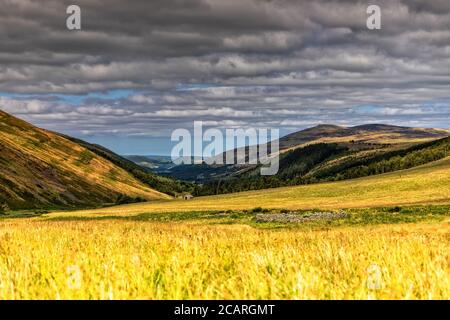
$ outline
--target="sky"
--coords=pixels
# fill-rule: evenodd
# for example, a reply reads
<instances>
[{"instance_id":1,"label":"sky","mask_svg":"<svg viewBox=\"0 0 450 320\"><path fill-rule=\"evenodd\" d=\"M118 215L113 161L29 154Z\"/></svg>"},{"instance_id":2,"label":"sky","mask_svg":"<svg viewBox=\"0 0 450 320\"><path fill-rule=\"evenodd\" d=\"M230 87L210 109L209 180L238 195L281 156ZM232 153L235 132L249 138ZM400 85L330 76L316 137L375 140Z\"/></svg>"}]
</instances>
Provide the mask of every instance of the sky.
<instances>
[{"instance_id":1,"label":"sky","mask_svg":"<svg viewBox=\"0 0 450 320\"><path fill-rule=\"evenodd\" d=\"M221 128L278 128L285 134L320 124L334 124L348 126L370 123L381 123L410 126L450 128L450 0L387 0L383 1L331 0L304 1L300 0L70 0L0 0L0 108L44 128L60 132L103 145L121 154L170 154L172 131L178 128L193 129L193 121L203 121L206 126ZM66 26L66 7L75 3L81 7L81 30L69 31ZM382 13L380 30L369 30L366 25L368 4L379 5Z\"/></svg>"}]
</instances>

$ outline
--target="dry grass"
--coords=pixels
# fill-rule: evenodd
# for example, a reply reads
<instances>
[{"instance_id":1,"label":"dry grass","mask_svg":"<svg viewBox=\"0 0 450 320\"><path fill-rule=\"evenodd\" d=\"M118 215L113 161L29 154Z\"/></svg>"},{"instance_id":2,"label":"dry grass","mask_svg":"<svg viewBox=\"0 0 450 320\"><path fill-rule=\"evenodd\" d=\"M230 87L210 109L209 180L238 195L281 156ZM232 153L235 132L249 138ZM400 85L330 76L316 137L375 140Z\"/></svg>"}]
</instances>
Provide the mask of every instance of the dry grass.
<instances>
[{"instance_id":1,"label":"dry grass","mask_svg":"<svg viewBox=\"0 0 450 320\"><path fill-rule=\"evenodd\" d=\"M233 299L448 299L450 295L449 221L389 226L341 228L328 231L304 231L293 229L261 230L242 225L205 225L199 222L174 222L170 223L150 222L106 221L54 222L28 219L0 221L0 299Z\"/></svg>"}]
</instances>

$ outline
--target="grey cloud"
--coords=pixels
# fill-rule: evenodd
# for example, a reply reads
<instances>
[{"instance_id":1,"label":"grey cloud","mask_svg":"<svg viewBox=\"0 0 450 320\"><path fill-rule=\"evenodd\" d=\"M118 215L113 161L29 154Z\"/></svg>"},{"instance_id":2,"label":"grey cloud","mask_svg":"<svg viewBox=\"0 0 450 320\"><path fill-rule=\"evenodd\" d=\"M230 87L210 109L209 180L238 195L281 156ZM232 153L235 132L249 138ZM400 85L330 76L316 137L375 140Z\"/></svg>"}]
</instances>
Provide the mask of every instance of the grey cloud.
<instances>
[{"instance_id":1,"label":"grey cloud","mask_svg":"<svg viewBox=\"0 0 450 320\"><path fill-rule=\"evenodd\" d=\"M1 107L11 112L25 115L27 119L55 130L65 130L75 134L166 135L173 128L188 125L193 119L204 120L211 125L272 125L291 130L318 123L335 122L340 124L370 122L382 122L449 127L450 75L450 8L448 0L377 0L370 3L380 5L382 10L382 30L370 31L366 29L366 9L369 2L361 0L270 0L151 0L80 0L76 2L82 9L82 32L71 32L65 29L65 9L72 1L48 0L3 0L0 15L0 92L27 94L32 96L1 97ZM129 89L134 91L129 98L110 99L88 98L80 105L72 105L58 99L56 94L84 94L118 89ZM376 112L360 109L364 105L378 106Z\"/></svg>"}]
</instances>

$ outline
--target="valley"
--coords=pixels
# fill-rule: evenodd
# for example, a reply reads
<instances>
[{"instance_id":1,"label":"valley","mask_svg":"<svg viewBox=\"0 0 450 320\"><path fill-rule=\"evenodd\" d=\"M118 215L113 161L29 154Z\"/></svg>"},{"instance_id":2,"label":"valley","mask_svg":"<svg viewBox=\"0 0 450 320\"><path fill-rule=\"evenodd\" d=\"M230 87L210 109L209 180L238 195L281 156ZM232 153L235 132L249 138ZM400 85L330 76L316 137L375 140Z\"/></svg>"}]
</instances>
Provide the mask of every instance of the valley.
<instances>
[{"instance_id":1,"label":"valley","mask_svg":"<svg viewBox=\"0 0 450 320\"><path fill-rule=\"evenodd\" d=\"M438 135L433 138L413 137L407 142L403 136L396 144L391 140L382 142L334 141L314 143L287 149L282 156L280 175L287 181L297 174L303 177L317 177L315 181L265 189L195 197L189 201L176 198L178 194L195 191L196 185L159 176L100 146L37 128L6 114L0 114L0 135L2 152L0 158L0 194L8 207L0 212L0 299L447 299L450 295L449 241L450 209L450 158L448 154L448 138ZM252 167L242 174L252 177Z\"/></svg>"}]
</instances>

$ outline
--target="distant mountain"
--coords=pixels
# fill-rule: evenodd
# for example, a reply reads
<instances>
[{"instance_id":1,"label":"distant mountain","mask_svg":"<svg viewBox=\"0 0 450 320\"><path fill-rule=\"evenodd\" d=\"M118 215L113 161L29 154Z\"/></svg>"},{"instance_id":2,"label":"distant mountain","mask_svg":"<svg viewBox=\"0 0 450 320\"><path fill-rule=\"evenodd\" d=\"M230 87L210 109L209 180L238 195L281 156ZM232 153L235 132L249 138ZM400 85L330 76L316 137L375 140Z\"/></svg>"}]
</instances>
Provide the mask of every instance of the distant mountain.
<instances>
[{"instance_id":1,"label":"distant mountain","mask_svg":"<svg viewBox=\"0 0 450 320\"><path fill-rule=\"evenodd\" d=\"M406 148L393 147L388 144L371 144L371 148L358 149L361 145L356 142L348 144L340 143L315 143L295 148L280 154L279 171L275 176L260 176L258 167L250 167L246 170L238 170L226 177L214 180L205 181L204 185L197 190L197 195L207 195L236 192L315 183L319 182L343 180L363 177L407 169L443 159L450 156L450 137L440 139L412 145ZM352 149L352 144L357 147Z\"/></svg>"},{"instance_id":2,"label":"distant mountain","mask_svg":"<svg viewBox=\"0 0 450 320\"><path fill-rule=\"evenodd\" d=\"M105 156L91 150L85 145L75 139L71 140L61 135L38 128L24 121L14 117L0 110L0 203L6 204L10 209L35 208L63 208L95 206L113 203L118 201L138 199L146 200L169 199L169 196L152 188L138 179L134 175ZM105 154L114 154L106 149L102 149Z\"/></svg>"},{"instance_id":3,"label":"distant mountain","mask_svg":"<svg viewBox=\"0 0 450 320\"><path fill-rule=\"evenodd\" d=\"M144 168L148 169L153 172L157 173L161 173L166 172L175 166L172 161L170 156L157 156L147 155L149 156L141 155L127 155L123 157L135 163Z\"/></svg>"},{"instance_id":4,"label":"distant mountain","mask_svg":"<svg viewBox=\"0 0 450 320\"><path fill-rule=\"evenodd\" d=\"M413 128L381 124L368 124L352 127L346 127L331 125L320 125L290 134L280 139L280 150L284 150L301 146L305 144L324 142L355 142L369 144L390 144L417 143L424 142L445 137L450 136L450 130L438 129Z\"/></svg>"},{"instance_id":5,"label":"distant mountain","mask_svg":"<svg viewBox=\"0 0 450 320\"><path fill-rule=\"evenodd\" d=\"M287 135L279 140L281 156L279 177L298 176L299 172L306 174L305 169L311 170L317 166L333 159L335 164L343 162L350 163L350 159L366 159L387 153L403 150L422 144L450 136L450 130L438 129L413 128L380 124L369 124L351 127L323 124ZM184 165L174 167L164 172L164 174L182 180L205 183L234 178L241 178L245 175L256 175L255 165L215 165L211 166L205 165ZM317 154L313 157L307 156L310 152ZM311 145L318 145L322 146L306 148ZM291 153L298 149L300 151Z\"/></svg>"}]
</instances>

